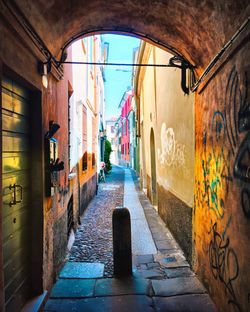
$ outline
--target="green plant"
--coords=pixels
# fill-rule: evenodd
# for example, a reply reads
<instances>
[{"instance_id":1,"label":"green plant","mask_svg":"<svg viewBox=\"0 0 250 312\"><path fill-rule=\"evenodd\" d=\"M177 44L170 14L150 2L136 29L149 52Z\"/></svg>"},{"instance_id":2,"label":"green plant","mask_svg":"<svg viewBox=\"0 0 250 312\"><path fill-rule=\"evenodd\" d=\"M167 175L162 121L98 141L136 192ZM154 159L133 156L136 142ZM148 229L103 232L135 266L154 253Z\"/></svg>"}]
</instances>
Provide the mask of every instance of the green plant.
<instances>
[{"instance_id":1,"label":"green plant","mask_svg":"<svg viewBox=\"0 0 250 312\"><path fill-rule=\"evenodd\" d=\"M105 142L104 160L105 164L105 171L108 172L112 169L112 166L110 162L110 155L112 151L111 143L107 140Z\"/></svg>"}]
</instances>

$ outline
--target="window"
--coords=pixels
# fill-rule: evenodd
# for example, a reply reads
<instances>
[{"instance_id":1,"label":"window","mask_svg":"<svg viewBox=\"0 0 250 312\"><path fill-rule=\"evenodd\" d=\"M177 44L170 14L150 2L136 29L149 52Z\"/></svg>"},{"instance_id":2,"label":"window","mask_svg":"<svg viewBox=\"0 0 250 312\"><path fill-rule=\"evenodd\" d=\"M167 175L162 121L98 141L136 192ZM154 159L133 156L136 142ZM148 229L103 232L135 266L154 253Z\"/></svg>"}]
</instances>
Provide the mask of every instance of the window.
<instances>
[{"instance_id":1,"label":"window","mask_svg":"<svg viewBox=\"0 0 250 312\"><path fill-rule=\"evenodd\" d=\"M95 157L95 153L92 153L92 167L94 167L96 163Z\"/></svg>"},{"instance_id":2,"label":"window","mask_svg":"<svg viewBox=\"0 0 250 312\"><path fill-rule=\"evenodd\" d=\"M82 171L86 171L87 169L87 151L83 154L82 163Z\"/></svg>"},{"instance_id":3,"label":"window","mask_svg":"<svg viewBox=\"0 0 250 312\"><path fill-rule=\"evenodd\" d=\"M123 121L123 125L122 132L123 135L126 135L126 121Z\"/></svg>"},{"instance_id":4,"label":"window","mask_svg":"<svg viewBox=\"0 0 250 312\"><path fill-rule=\"evenodd\" d=\"M87 110L85 106L83 104L82 117L82 144L83 150L82 167L82 171L88 170L87 169Z\"/></svg>"}]
</instances>

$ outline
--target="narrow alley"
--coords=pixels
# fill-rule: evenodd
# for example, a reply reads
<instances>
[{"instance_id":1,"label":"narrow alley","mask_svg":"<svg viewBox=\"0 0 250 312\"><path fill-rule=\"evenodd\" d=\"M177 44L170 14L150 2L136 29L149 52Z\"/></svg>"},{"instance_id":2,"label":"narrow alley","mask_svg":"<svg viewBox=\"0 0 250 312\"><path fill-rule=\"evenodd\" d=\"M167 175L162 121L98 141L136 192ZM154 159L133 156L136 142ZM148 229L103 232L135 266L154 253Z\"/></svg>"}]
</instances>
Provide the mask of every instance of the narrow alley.
<instances>
[{"instance_id":1,"label":"narrow alley","mask_svg":"<svg viewBox=\"0 0 250 312\"><path fill-rule=\"evenodd\" d=\"M64 266L45 306L44 312L54 311L63 312L77 311L96 312L126 311L137 312L151 311L200 312L210 312L217 311L204 287L191 269L182 251L165 225L143 192L139 190L138 179L133 171L115 165L104 183L100 183L97 196L92 200L81 219L81 225L76 234L76 239L69 256L69 260ZM133 276L125 278L113 278L112 230L112 210L123 205L128 208L131 214L132 236Z\"/></svg>"},{"instance_id":2,"label":"narrow alley","mask_svg":"<svg viewBox=\"0 0 250 312\"><path fill-rule=\"evenodd\" d=\"M250 307L250 72L250 0L183 0L179 1L145 0L48 0L0 0L0 126L1 130L0 151L0 312L53 312L108 311L217 312L250 312ZM121 279L121 272L128 277Z\"/></svg>"}]
</instances>

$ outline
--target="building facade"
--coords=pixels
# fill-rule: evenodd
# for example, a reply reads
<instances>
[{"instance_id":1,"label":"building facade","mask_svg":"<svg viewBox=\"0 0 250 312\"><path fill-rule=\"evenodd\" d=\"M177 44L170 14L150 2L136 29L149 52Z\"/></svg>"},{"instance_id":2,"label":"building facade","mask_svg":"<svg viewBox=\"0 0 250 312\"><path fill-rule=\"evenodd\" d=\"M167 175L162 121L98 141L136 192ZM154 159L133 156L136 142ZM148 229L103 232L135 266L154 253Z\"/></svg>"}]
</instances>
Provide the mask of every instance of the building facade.
<instances>
[{"instance_id":1,"label":"building facade","mask_svg":"<svg viewBox=\"0 0 250 312\"><path fill-rule=\"evenodd\" d=\"M137 145L136 126L136 105L134 97L134 95L131 100L131 104L129 113L128 114L129 133L129 144L130 158L129 165L132 169L136 170L138 165L137 160Z\"/></svg>"},{"instance_id":2,"label":"building facade","mask_svg":"<svg viewBox=\"0 0 250 312\"><path fill-rule=\"evenodd\" d=\"M125 91L119 105L119 107L121 110L120 127L121 125L121 153L120 164L124 166L129 166L130 162L130 142L129 125L129 121L128 117L130 112L132 96L133 96L133 92L131 89L127 89L129 90Z\"/></svg>"},{"instance_id":3,"label":"building facade","mask_svg":"<svg viewBox=\"0 0 250 312\"><path fill-rule=\"evenodd\" d=\"M99 125L102 121L104 100L102 68L66 65L59 67L52 60L51 67L42 64L46 58L44 50L34 43L32 39L7 10L5 15L13 22L5 24L1 18L1 34L9 38L0 49L2 138L1 143L2 152L1 173L2 196L1 207L1 228L2 238L0 242L3 258L0 255L0 306L7 311L20 311L21 307L36 295L46 296L46 290L50 289L64 260L68 247L69 237L78 224L79 218L89 201L95 194L97 181L96 177L97 171ZM67 50L67 61L87 61L92 55L92 60L99 61L103 52L100 35L74 42ZM18 195L13 202L13 194ZM15 36L16 30L19 35Z\"/></svg>"},{"instance_id":4,"label":"building facade","mask_svg":"<svg viewBox=\"0 0 250 312\"><path fill-rule=\"evenodd\" d=\"M117 165L118 163L117 152L116 135L116 129L115 125L117 121L117 118L115 117L111 117L111 118L106 120L106 134L107 138L111 144L112 151L110 156L110 160L111 164L113 164Z\"/></svg>"},{"instance_id":5,"label":"building facade","mask_svg":"<svg viewBox=\"0 0 250 312\"><path fill-rule=\"evenodd\" d=\"M96 191L97 177L97 172L99 172L102 151L102 147L100 143L101 139L101 130L103 127L105 115L104 81L103 74L104 68L101 66L88 65L82 64L73 65L73 90L74 90L70 104L70 170L76 174L74 181L74 188L76 191L75 198L79 198L80 202L75 206L80 208L79 215L81 215ZM83 62L95 62L104 63L104 49L101 36L96 35L79 40L72 44L72 57L74 61ZM76 193L80 190L80 194Z\"/></svg>"},{"instance_id":6,"label":"building facade","mask_svg":"<svg viewBox=\"0 0 250 312\"><path fill-rule=\"evenodd\" d=\"M134 82L135 98L138 112L137 117L137 133L140 143L140 170L138 173L141 179L141 187L146 191L147 195L180 244L190 262L192 258L192 217L194 205L193 193L194 191L194 153L195 149L194 140L194 98L193 94L185 95L181 89L180 84L180 71L173 68L162 68L142 67L137 69ZM156 47L142 41L138 54L137 62L152 64L168 64L172 55Z\"/></svg>"}]
</instances>

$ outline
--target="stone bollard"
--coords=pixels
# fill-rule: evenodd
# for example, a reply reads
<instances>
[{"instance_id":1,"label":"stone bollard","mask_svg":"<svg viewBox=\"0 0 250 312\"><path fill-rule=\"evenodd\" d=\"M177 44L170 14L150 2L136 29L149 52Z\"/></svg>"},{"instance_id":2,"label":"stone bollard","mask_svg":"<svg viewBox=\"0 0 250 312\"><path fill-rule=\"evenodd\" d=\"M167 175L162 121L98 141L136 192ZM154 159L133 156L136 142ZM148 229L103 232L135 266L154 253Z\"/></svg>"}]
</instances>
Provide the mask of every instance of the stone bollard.
<instances>
[{"instance_id":1,"label":"stone bollard","mask_svg":"<svg viewBox=\"0 0 250 312\"><path fill-rule=\"evenodd\" d=\"M131 229L130 214L127 208L120 207L116 207L116 208L113 212L112 218L113 238L113 250L114 272L115 277L124 277L132 275L132 261L131 238Z\"/></svg>"}]
</instances>

